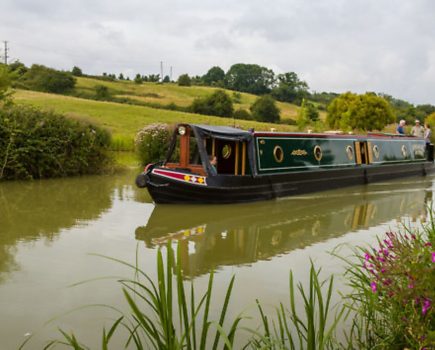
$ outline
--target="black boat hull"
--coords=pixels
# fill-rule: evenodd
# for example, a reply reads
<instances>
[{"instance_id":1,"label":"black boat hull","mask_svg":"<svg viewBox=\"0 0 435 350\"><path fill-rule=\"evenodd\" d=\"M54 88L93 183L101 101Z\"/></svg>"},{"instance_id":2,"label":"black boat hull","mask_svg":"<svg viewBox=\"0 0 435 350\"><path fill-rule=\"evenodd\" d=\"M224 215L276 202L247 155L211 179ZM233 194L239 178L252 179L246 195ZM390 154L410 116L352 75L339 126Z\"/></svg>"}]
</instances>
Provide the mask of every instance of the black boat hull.
<instances>
[{"instance_id":1,"label":"black boat hull","mask_svg":"<svg viewBox=\"0 0 435 350\"><path fill-rule=\"evenodd\" d=\"M434 162L418 162L414 163L400 163L392 165L374 165L354 167L297 172L283 174L265 175L255 177L226 175L207 177L207 185L200 185L177 180L155 174L151 171L141 175L146 182L146 186L155 203L192 204L222 204L258 201L327 190L411 176L422 176L435 172Z\"/></svg>"}]
</instances>

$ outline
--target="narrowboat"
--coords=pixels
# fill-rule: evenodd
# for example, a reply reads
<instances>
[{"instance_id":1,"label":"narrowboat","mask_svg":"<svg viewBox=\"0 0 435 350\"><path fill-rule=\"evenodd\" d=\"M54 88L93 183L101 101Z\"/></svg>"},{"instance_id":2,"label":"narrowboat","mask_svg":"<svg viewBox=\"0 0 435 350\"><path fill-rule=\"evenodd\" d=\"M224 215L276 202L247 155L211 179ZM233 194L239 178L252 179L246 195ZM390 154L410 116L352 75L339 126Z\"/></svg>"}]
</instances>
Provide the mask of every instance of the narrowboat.
<instances>
[{"instance_id":1,"label":"narrowboat","mask_svg":"<svg viewBox=\"0 0 435 350\"><path fill-rule=\"evenodd\" d=\"M369 133L365 135L357 135L333 133L295 133L247 131L232 127L189 124L179 124L175 129L165 161L147 165L143 172L136 177L136 185L141 188L147 188L155 203L210 203L219 204L257 201L373 182L402 177L428 174L434 171L433 146L427 147L423 138L381 133Z\"/></svg>"}]
</instances>

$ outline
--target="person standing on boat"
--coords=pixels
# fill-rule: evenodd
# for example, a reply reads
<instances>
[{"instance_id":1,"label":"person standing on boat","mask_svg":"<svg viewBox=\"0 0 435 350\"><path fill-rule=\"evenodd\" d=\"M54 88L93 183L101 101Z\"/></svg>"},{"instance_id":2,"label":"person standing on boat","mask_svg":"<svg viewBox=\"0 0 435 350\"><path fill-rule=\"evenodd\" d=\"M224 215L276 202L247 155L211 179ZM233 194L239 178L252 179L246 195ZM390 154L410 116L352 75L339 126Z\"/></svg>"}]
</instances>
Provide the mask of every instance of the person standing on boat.
<instances>
[{"instance_id":1,"label":"person standing on boat","mask_svg":"<svg viewBox=\"0 0 435 350\"><path fill-rule=\"evenodd\" d=\"M402 119L403 120L400 120L399 124L396 129L396 133L402 135L404 135L405 134L404 127L406 123L406 121Z\"/></svg>"},{"instance_id":2,"label":"person standing on boat","mask_svg":"<svg viewBox=\"0 0 435 350\"><path fill-rule=\"evenodd\" d=\"M415 120L415 126L412 128L411 133L413 136L418 137L424 137L425 132L424 128L420 125L420 121L418 120L419 119Z\"/></svg>"},{"instance_id":3,"label":"person standing on boat","mask_svg":"<svg viewBox=\"0 0 435 350\"><path fill-rule=\"evenodd\" d=\"M432 134L430 126L428 123L425 123L424 134L424 136L426 144L427 145L431 143L431 138Z\"/></svg>"}]
</instances>

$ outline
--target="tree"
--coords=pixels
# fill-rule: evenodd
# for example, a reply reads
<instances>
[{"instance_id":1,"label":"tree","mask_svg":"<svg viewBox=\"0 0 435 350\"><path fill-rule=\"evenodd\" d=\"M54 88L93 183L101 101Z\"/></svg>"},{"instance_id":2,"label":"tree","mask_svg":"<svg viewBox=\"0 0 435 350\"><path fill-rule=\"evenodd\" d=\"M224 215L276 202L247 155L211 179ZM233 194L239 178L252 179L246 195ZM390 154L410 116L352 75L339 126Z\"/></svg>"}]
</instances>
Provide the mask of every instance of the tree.
<instances>
[{"instance_id":1,"label":"tree","mask_svg":"<svg viewBox=\"0 0 435 350\"><path fill-rule=\"evenodd\" d=\"M306 126L318 121L319 119L319 113L317 109L312 103L308 102L304 99L302 101L301 107L298 113L297 125L300 130L304 129Z\"/></svg>"},{"instance_id":2,"label":"tree","mask_svg":"<svg viewBox=\"0 0 435 350\"><path fill-rule=\"evenodd\" d=\"M167 75L166 75L163 80L163 83L169 83L170 81L170 77Z\"/></svg>"},{"instance_id":3,"label":"tree","mask_svg":"<svg viewBox=\"0 0 435 350\"><path fill-rule=\"evenodd\" d=\"M286 102L297 103L297 104L301 103L302 99L308 95L308 85L305 81L301 81L298 77L296 73L292 72L277 75L278 86L273 88L271 93L274 98L280 101Z\"/></svg>"},{"instance_id":4,"label":"tree","mask_svg":"<svg viewBox=\"0 0 435 350\"><path fill-rule=\"evenodd\" d=\"M258 98L250 108L253 119L258 121L267 122L278 123L280 120L280 109L276 106L276 102L271 95L266 95Z\"/></svg>"},{"instance_id":5,"label":"tree","mask_svg":"<svg viewBox=\"0 0 435 350\"><path fill-rule=\"evenodd\" d=\"M9 97L11 93L9 89L10 89L11 83L11 79L9 71L8 66L4 65L5 64L0 64L0 105L7 102L10 102Z\"/></svg>"},{"instance_id":6,"label":"tree","mask_svg":"<svg viewBox=\"0 0 435 350\"><path fill-rule=\"evenodd\" d=\"M125 80L123 73L120 73L118 77L119 80Z\"/></svg>"},{"instance_id":7,"label":"tree","mask_svg":"<svg viewBox=\"0 0 435 350\"><path fill-rule=\"evenodd\" d=\"M140 74L138 74L140 73L136 74L134 81L136 84L140 84L144 81L143 80Z\"/></svg>"},{"instance_id":8,"label":"tree","mask_svg":"<svg viewBox=\"0 0 435 350\"><path fill-rule=\"evenodd\" d=\"M233 114L233 105L231 97L222 90L216 90L213 94L207 97L201 98L197 98L192 102L191 109L193 113L226 117L231 117Z\"/></svg>"},{"instance_id":9,"label":"tree","mask_svg":"<svg viewBox=\"0 0 435 350\"><path fill-rule=\"evenodd\" d=\"M71 72L73 76L75 76L79 77L83 75L82 71L79 67L75 66L73 67Z\"/></svg>"},{"instance_id":10,"label":"tree","mask_svg":"<svg viewBox=\"0 0 435 350\"><path fill-rule=\"evenodd\" d=\"M17 60L12 63L8 65L9 70L12 74L14 77L18 78L24 75L28 70L28 68L22 63L18 60Z\"/></svg>"},{"instance_id":11,"label":"tree","mask_svg":"<svg viewBox=\"0 0 435 350\"><path fill-rule=\"evenodd\" d=\"M261 95L270 92L275 80L274 72L271 70L255 64L245 64L239 63L231 66L228 72L226 73L224 82L226 87L232 90L251 93Z\"/></svg>"},{"instance_id":12,"label":"tree","mask_svg":"<svg viewBox=\"0 0 435 350\"><path fill-rule=\"evenodd\" d=\"M326 120L329 126L336 129L349 130L354 130L354 129L367 131L376 130L381 130L387 125L395 121L395 116L389 103L384 98L372 93L367 93L363 95L359 95L349 92L347 92L334 99L328 107L328 114Z\"/></svg>"},{"instance_id":13,"label":"tree","mask_svg":"<svg viewBox=\"0 0 435 350\"><path fill-rule=\"evenodd\" d=\"M188 74L183 74L179 76L178 81L178 85L181 86L191 86L191 79Z\"/></svg>"},{"instance_id":14,"label":"tree","mask_svg":"<svg viewBox=\"0 0 435 350\"><path fill-rule=\"evenodd\" d=\"M207 85L214 86L218 86L222 85L225 77L225 73L223 69L217 66L213 66L215 67L210 68L206 74L202 77L202 81Z\"/></svg>"}]
</instances>

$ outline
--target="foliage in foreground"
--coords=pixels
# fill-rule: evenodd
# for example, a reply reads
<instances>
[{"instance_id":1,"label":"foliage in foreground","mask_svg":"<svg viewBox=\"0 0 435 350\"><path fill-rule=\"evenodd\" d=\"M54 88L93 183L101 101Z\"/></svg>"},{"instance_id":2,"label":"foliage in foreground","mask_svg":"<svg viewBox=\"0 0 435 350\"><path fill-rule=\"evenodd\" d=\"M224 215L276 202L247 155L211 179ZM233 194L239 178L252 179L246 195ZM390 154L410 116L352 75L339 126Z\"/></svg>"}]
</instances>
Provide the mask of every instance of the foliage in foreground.
<instances>
[{"instance_id":1,"label":"foliage in foreground","mask_svg":"<svg viewBox=\"0 0 435 350\"><path fill-rule=\"evenodd\" d=\"M106 131L88 124L81 123L50 112L45 112L34 108L19 106L8 106L0 109L0 179L28 179L57 177L95 173L101 172L109 165L110 161L107 150L110 144L110 134Z\"/></svg>"},{"instance_id":2,"label":"foliage in foreground","mask_svg":"<svg viewBox=\"0 0 435 350\"><path fill-rule=\"evenodd\" d=\"M350 333L350 339L355 339L359 348L394 349L435 349L435 248L435 224L433 216L430 225L424 227L423 232L407 229L401 233L388 232L384 240L378 240L378 246L368 249L359 249L359 262L351 265L347 272L353 292L347 299L352 302L349 306L357 315Z\"/></svg>"}]
</instances>

